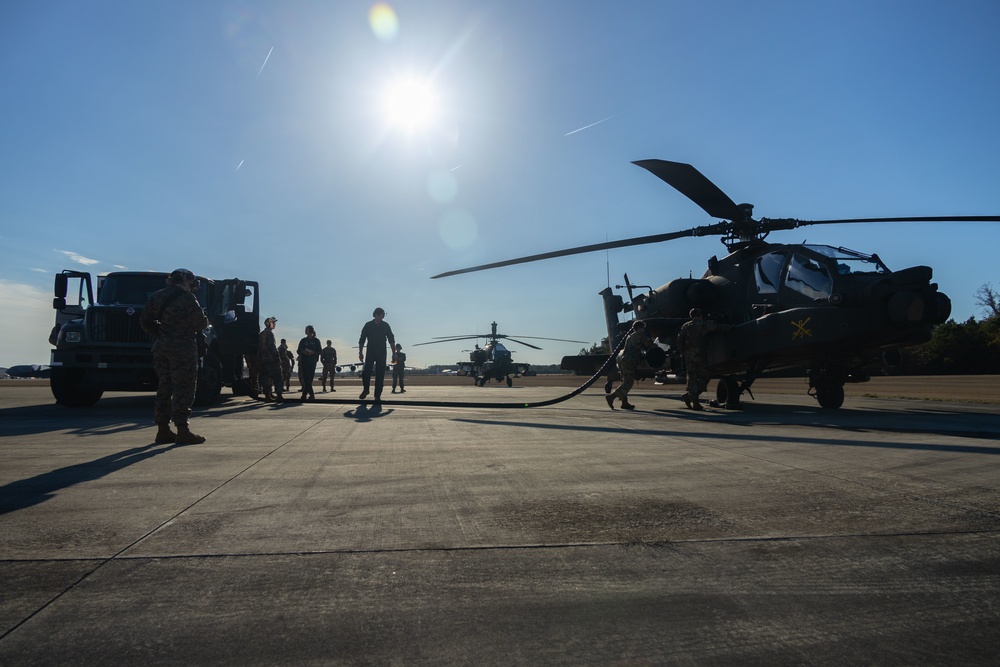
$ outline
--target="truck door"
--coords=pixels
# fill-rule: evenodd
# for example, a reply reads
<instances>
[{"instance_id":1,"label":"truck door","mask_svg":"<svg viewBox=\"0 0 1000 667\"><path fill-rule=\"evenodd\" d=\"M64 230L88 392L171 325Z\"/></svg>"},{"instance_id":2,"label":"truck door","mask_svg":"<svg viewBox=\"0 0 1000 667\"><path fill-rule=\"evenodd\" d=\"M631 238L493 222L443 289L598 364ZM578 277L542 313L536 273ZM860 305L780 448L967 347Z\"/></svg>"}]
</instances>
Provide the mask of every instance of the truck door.
<instances>
[{"instance_id":1,"label":"truck door","mask_svg":"<svg viewBox=\"0 0 1000 667\"><path fill-rule=\"evenodd\" d=\"M260 331L260 319L258 295L258 283L254 281L232 280L222 280L215 283L215 288L218 296L208 314L220 343L225 342L227 346L240 351L251 352L256 349L257 336Z\"/></svg>"},{"instance_id":2,"label":"truck door","mask_svg":"<svg viewBox=\"0 0 1000 667\"><path fill-rule=\"evenodd\" d=\"M53 306L56 311L53 339L62 326L68 322L83 318L85 310L93 303L93 292L91 275L89 273L70 270L65 270L55 276Z\"/></svg>"}]
</instances>

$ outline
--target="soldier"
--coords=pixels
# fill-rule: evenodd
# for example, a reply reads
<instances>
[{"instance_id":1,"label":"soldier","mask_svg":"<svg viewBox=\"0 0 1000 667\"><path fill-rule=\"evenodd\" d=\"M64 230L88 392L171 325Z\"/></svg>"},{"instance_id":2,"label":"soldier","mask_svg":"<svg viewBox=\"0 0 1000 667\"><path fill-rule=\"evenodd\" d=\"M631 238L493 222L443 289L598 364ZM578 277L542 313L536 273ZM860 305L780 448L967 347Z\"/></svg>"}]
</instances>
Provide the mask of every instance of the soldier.
<instances>
[{"instance_id":1,"label":"soldier","mask_svg":"<svg viewBox=\"0 0 1000 667\"><path fill-rule=\"evenodd\" d=\"M395 341L393 333L388 323L384 321L385 312L380 306L373 311L373 319L364 325L359 338L359 360L364 362L362 375L363 385L363 391L358 398L365 399L369 393L369 389L372 372L375 371L375 400L379 402L384 385L384 378L386 362L386 340L391 348L395 349ZM364 351L366 340L368 344L368 353L366 358Z\"/></svg>"},{"instance_id":2,"label":"soldier","mask_svg":"<svg viewBox=\"0 0 1000 667\"><path fill-rule=\"evenodd\" d=\"M326 379L329 375L330 381L330 391L335 393L334 383L337 360L337 353L336 349L332 347L332 340L326 340L326 347L322 350L320 358L323 368L321 377L322 389L326 393Z\"/></svg>"},{"instance_id":3,"label":"soldier","mask_svg":"<svg viewBox=\"0 0 1000 667\"><path fill-rule=\"evenodd\" d=\"M204 311L193 293L198 287L197 277L188 269L175 269L166 280L167 287L154 293L145 306L140 322L141 328L155 338L152 348L155 372L159 381L154 406L154 420L158 427L155 443L199 444L205 442L205 438L190 431L189 420L197 386L199 354L198 337L209 324ZM170 428L171 418L178 430L175 434Z\"/></svg>"},{"instance_id":4,"label":"soldier","mask_svg":"<svg viewBox=\"0 0 1000 667\"><path fill-rule=\"evenodd\" d=\"M392 356L392 368L393 372L392 381L392 393L396 393L397 382L398 384L400 393L405 393L404 381L405 369L406 355L402 350L402 346L398 342L395 346L395 350Z\"/></svg>"},{"instance_id":5,"label":"soldier","mask_svg":"<svg viewBox=\"0 0 1000 667\"><path fill-rule=\"evenodd\" d=\"M284 387L285 391L290 391L290 387L291 373L294 366L294 355L288 348L286 339L281 339L281 343L278 347L278 353Z\"/></svg>"},{"instance_id":6,"label":"soldier","mask_svg":"<svg viewBox=\"0 0 1000 667\"><path fill-rule=\"evenodd\" d=\"M654 346L653 342L646 333L646 324L641 320L635 320L622 351L617 359L617 363L621 376L621 381L617 389L605 397L610 408L614 409L614 400L617 396L621 401L621 407L626 410L634 410L635 406L628 402L628 394L634 384L636 371L643 355L643 351Z\"/></svg>"},{"instance_id":7,"label":"soldier","mask_svg":"<svg viewBox=\"0 0 1000 667\"><path fill-rule=\"evenodd\" d=\"M697 308L692 308L689 313L691 319L682 326L677 339L677 349L684 357L687 382L687 391L681 398L689 409L700 411L704 409L699 400L699 394L706 390L710 379L707 360L706 335L711 332L728 331L732 326L703 320L702 311Z\"/></svg>"},{"instance_id":8,"label":"soldier","mask_svg":"<svg viewBox=\"0 0 1000 667\"><path fill-rule=\"evenodd\" d=\"M299 367L299 378L301 386L301 401L315 400L313 385L315 370L321 354L321 344L317 338L313 325L306 325L305 330L306 336L301 339L297 348Z\"/></svg>"},{"instance_id":9,"label":"soldier","mask_svg":"<svg viewBox=\"0 0 1000 667\"><path fill-rule=\"evenodd\" d=\"M264 321L265 329L259 333L257 354L260 370L260 385L263 391L263 401L271 403L283 403L282 389L284 382L281 365L281 356L275 344L274 330L277 322L276 317L269 317ZM271 393L274 386L275 393Z\"/></svg>"}]
</instances>

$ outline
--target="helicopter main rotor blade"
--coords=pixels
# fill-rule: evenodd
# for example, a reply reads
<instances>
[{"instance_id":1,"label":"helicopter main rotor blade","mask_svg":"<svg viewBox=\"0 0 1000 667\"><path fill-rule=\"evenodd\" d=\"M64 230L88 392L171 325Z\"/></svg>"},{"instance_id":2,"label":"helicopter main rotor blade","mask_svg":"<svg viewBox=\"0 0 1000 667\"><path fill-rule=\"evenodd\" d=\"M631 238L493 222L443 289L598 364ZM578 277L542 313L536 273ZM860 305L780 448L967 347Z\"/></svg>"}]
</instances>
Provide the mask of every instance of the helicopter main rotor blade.
<instances>
[{"instance_id":1,"label":"helicopter main rotor blade","mask_svg":"<svg viewBox=\"0 0 1000 667\"><path fill-rule=\"evenodd\" d=\"M970 222L1000 222L1000 216L922 216L920 217L896 217L819 220L775 219L761 218L760 225L770 230L793 229L803 226L825 224L877 223L916 222L951 222L955 223Z\"/></svg>"},{"instance_id":2,"label":"helicopter main rotor blade","mask_svg":"<svg viewBox=\"0 0 1000 667\"><path fill-rule=\"evenodd\" d=\"M507 336L503 336L507 339L516 343L538 350L542 350L542 348Z\"/></svg>"},{"instance_id":3,"label":"helicopter main rotor blade","mask_svg":"<svg viewBox=\"0 0 1000 667\"><path fill-rule=\"evenodd\" d=\"M579 254L632 246L656 243L672 240L688 236L700 236L721 234L725 233L726 223L699 227L683 231L638 237L616 241L588 245L562 250L544 253L445 272L431 277L433 279L526 263Z\"/></svg>"},{"instance_id":4,"label":"helicopter main rotor blade","mask_svg":"<svg viewBox=\"0 0 1000 667\"><path fill-rule=\"evenodd\" d=\"M632 162L645 169L673 187L703 209L712 217L732 221L743 217L741 210L727 195L692 165L658 159L646 159Z\"/></svg>"}]
</instances>

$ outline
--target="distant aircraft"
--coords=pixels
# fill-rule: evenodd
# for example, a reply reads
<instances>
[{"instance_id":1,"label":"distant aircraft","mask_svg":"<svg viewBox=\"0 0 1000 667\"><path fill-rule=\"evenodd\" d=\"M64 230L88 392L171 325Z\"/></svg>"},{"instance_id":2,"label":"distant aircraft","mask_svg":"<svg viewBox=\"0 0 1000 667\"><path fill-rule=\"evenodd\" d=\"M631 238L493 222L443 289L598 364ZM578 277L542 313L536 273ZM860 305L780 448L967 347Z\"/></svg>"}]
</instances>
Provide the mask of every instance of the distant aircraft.
<instances>
[{"instance_id":1,"label":"distant aircraft","mask_svg":"<svg viewBox=\"0 0 1000 667\"><path fill-rule=\"evenodd\" d=\"M13 366L7 369L7 375L12 378L50 378L50 367L46 365L41 365L35 364L33 365L19 365Z\"/></svg>"}]
</instances>

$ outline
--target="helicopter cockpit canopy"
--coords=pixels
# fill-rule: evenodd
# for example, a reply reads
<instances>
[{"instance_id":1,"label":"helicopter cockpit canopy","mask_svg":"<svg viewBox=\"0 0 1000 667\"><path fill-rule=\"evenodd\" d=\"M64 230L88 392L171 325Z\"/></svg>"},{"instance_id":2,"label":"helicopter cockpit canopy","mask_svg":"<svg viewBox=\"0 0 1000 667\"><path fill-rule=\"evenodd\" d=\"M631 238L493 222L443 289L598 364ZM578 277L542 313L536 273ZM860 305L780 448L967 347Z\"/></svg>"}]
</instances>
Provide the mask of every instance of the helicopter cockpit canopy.
<instances>
[{"instance_id":1,"label":"helicopter cockpit canopy","mask_svg":"<svg viewBox=\"0 0 1000 667\"><path fill-rule=\"evenodd\" d=\"M833 294L835 276L864 273L873 274L882 274L891 272L877 255L869 255L844 248L824 245L805 245L789 247L781 247L757 257L754 262L754 275L758 296L777 295L782 286L809 299L827 299Z\"/></svg>"}]
</instances>

